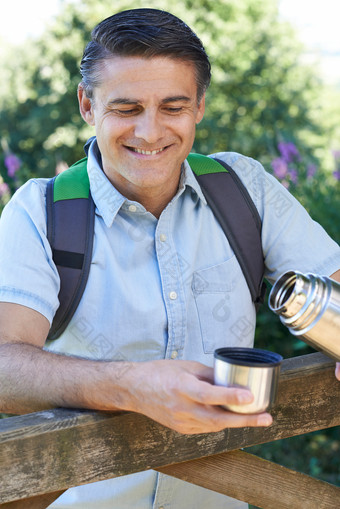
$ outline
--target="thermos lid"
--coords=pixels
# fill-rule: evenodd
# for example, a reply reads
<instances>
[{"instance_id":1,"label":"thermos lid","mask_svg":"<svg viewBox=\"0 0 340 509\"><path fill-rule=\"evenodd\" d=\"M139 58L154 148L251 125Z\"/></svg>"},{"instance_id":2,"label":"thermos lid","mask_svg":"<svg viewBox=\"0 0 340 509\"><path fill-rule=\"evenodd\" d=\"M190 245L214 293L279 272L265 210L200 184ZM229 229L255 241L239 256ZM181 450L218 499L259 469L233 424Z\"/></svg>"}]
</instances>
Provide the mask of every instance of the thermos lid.
<instances>
[{"instance_id":1,"label":"thermos lid","mask_svg":"<svg viewBox=\"0 0 340 509\"><path fill-rule=\"evenodd\" d=\"M284 358L280 355L271 351L253 348L233 347L225 347L214 350L214 357L219 360L226 361L232 364L257 367L274 366L279 366Z\"/></svg>"}]
</instances>

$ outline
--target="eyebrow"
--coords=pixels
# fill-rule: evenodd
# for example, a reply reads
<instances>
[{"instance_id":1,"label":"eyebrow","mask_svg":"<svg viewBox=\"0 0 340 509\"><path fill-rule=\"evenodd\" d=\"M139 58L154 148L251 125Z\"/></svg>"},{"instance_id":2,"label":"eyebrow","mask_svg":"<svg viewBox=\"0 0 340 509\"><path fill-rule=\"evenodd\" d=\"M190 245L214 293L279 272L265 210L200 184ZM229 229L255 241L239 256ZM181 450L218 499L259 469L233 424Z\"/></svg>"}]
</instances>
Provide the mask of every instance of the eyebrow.
<instances>
[{"instance_id":1,"label":"eyebrow","mask_svg":"<svg viewBox=\"0 0 340 509\"><path fill-rule=\"evenodd\" d=\"M140 104L140 101L134 99L122 98L118 98L110 101L109 100L109 105L115 105L119 104L119 105L123 104L130 105L136 105ZM175 102L190 102L193 100L189 97L185 96L171 96L166 98L165 98L160 102L163 104Z\"/></svg>"},{"instance_id":2,"label":"eyebrow","mask_svg":"<svg viewBox=\"0 0 340 509\"><path fill-rule=\"evenodd\" d=\"M125 98L119 98L109 101L109 105L122 104L132 105L136 105L139 104L139 101Z\"/></svg>"},{"instance_id":3,"label":"eyebrow","mask_svg":"<svg viewBox=\"0 0 340 509\"><path fill-rule=\"evenodd\" d=\"M175 102L190 102L192 99L190 97L184 96L174 96L166 98L162 101L163 105L164 103Z\"/></svg>"}]
</instances>

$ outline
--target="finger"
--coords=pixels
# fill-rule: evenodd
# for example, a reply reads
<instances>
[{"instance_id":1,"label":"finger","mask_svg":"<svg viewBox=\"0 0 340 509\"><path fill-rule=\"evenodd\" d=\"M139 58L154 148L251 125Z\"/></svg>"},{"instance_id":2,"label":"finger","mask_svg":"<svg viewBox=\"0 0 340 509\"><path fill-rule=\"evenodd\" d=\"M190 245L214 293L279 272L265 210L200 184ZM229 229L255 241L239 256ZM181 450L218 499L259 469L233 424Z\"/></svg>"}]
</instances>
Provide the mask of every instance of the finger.
<instances>
[{"instance_id":1,"label":"finger","mask_svg":"<svg viewBox=\"0 0 340 509\"><path fill-rule=\"evenodd\" d=\"M219 429L223 429L228 427L232 428L255 427L267 427L271 425L273 421L272 417L269 413L253 414L242 414L224 411L226 415L222 415L218 418L220 423L222 427Z\"/></svg>"},{"instance_id":2,"label":"finger","mask_svg":"<svg viewBox=\"0 0 340 509\"><path fill-rule=\"evenodd\" d=\"M211 383L213 383L214 379L214 368L207 366L197 362L191 362L190 364L190 368L188 372L189 372L193 375L199 380L205 381ZM182 361L177 361L180 362Z\"/></svg>"},{"instance_id":3,"label":"finger","mask_svg":"<svg viewBox=\"0 0 340 509\"><path fill-rule=\"evenodd\" d=\"M337 361L336 366L335 375L338 380L340 381L340 363L338 362Z\"/></svg>"},{"instance_id":4,"label":"finger","mask_svg":"<svg viewBox=\"0 0 340 509\"><path fill-rule=\"evenodd\" d=\"M248 404L253 401L254 397L250 390L246 388L225 387L221 386L213 385L207 382L193 378L190 384L186 385L186 392L189 398L204 405L244 404Z\"/></svg>"},{"instance_id":5,"label":"finger","mask_svg":"<svg viewBox=\"0 0 340 509\"><path fill-rule=\"evenodd\" d=\"M240 414L231 412L224 410L219 407L200 407L200 409L196 409L195 413L186 416L182 415L182 419L178 419L171 427L182 433L187 433L191 434L198 433L204 433L217 432L227 428L263 427L267 427L271 425L273 421L272 417L269 413L253 414Z\"/></svg>"}]
</instances>

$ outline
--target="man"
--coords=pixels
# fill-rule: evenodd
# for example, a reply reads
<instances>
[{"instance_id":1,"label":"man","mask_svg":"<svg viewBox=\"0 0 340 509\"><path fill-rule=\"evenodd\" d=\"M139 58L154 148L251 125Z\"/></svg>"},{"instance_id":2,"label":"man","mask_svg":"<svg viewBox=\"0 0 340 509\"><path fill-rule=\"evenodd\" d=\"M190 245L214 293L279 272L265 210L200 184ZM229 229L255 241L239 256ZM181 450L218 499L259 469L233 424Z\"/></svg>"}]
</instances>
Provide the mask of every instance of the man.
<instances>
[{"instance_id":1,"label":"man","mask_svg":"<svg viewBox=\"0 0 340 509\"><path fill-rule=\"evenodd\" d=\"M218 406L229 402L248 403L253 396L245 390L212 386L212 359L214 348L235 345L252 346L255 325L255 310L243 275L225 236L206 203L198 184L185 160L192 147L196 126L204 115L205 91L210 81L210 65L200 41L185 24L170 14L149 8L118 13L97 26L83 56L78 94L81 115L88 124L95 127L96 137L89 146L88 171L92 195L96 206L95 233L91 270L83 297L68 327L59 339L45 343L53 316L58 306L59 279L46 236L45 197L46 180L40 179L26 183L7 207L1 220L0 286L0 398L2 411L17 413L62 406L110 410L120 409L140 412L181 433L214 432L228 427L267 426L273 421L269 414L241 415L225 411ZM289 194L254 161L237 154L218 154L237 171L254 199L263 223L262 238L267 278L274 280L284 271L292 268L331 275L340 282L340 249ZM52 506L61 508L173 508L244 507L242 503L151 471L69 490ZM279 214L276 208L278 197L284 205ZM289 235L284 233L289 223Z\"/></svg>"}]
</instances>

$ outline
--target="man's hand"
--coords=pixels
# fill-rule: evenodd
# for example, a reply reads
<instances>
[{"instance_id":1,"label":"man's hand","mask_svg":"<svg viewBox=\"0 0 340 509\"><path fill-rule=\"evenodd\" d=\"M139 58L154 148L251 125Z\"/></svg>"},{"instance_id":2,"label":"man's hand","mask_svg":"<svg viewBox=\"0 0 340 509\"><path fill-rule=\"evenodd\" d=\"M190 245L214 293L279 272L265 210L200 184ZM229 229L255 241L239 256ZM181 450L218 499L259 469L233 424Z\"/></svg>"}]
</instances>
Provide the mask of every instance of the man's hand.
<instances>
[{"instance_id":1,"label":"man's hand","mask_svg":"<svg viewBox=\"0 0 340 509\"><path fill-rule=\"evenodd\" d=\"M331 278L339 283L340 283L340 270L336 271L338 272L333 273L330 277ZM338 362L337 364L336 362L336 367L335 374L336 378L340 381L340 362Z\"/></svg>"},{"instance_id":2,"label":"man's hand","mask_svg":"<svg viewBox=\"0 0 340 509\"><path fill-rule=\"evenodd\" d=\"M213 385L213 369L196 362L185 361L161 360L142 363L132 363L127 371L123 375L124 379L126 375L130 385L129 393L130 400L126 409L136 411L146 415L160 423L183 434L192 434L214 432L227 428L255 426L269 426L272 422L272 417L266 413L254 415L238 414L226 411L219 406L228 403L247 404L253 400L253 396L248 390L237 388L228 388ZM122 382L126 389L126 381L122 380Z\"/></svg>"},{"instance_id":3,"label":"man's hand","mask_svg":"<svg viewBox=\"0 0 340 509\"><path fill-rule=\"evenodd\" d=\"M335 374L336 378L340 381L340 362L337 362L336 365L336 369Z\"/></svg>"}]
</instances>

